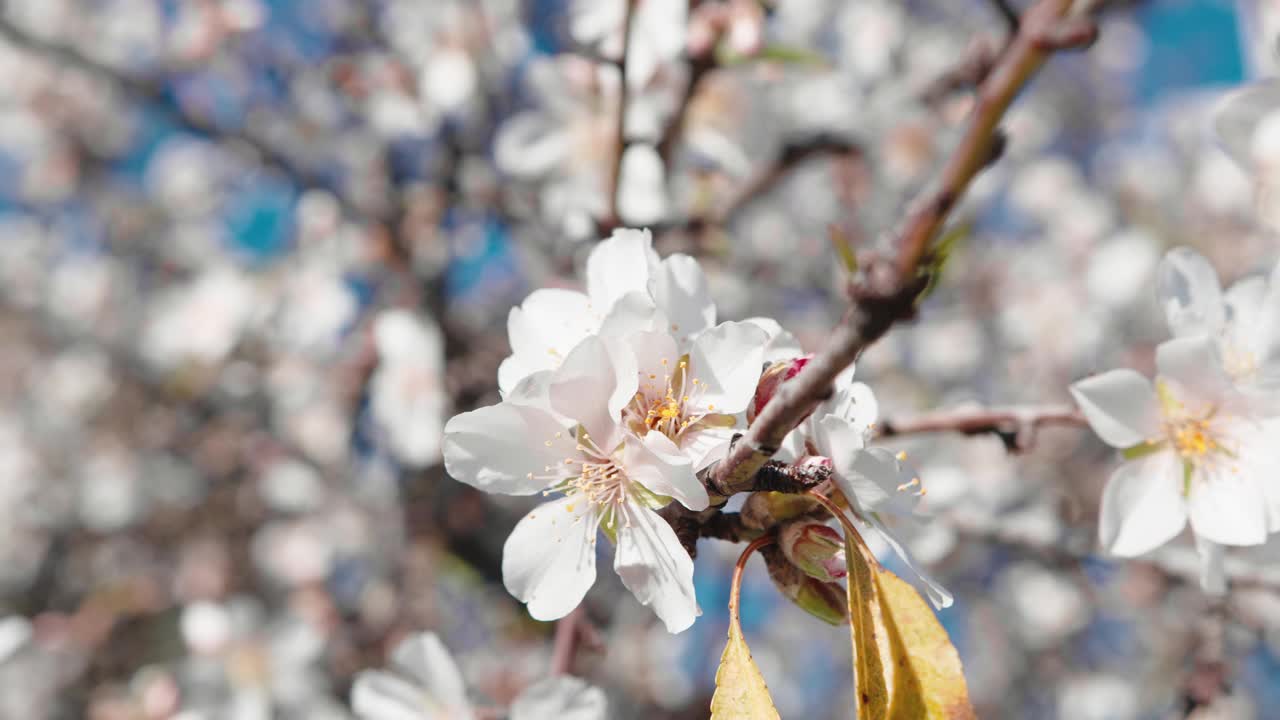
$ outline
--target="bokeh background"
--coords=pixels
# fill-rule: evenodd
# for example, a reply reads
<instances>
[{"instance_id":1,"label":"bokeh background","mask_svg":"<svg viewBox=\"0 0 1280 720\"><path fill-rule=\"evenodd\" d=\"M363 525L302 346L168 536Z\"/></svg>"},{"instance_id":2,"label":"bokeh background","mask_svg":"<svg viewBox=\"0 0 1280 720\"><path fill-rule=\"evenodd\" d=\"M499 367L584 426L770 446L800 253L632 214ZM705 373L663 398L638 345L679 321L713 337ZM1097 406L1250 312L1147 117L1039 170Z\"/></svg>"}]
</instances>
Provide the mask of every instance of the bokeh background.
<instances>
[{"instance_id":1,"label":"bokeh background","mask_svg":"<svg viewBox=\"0 0 1280 720\"><path fill-rule=\"evenodd\" d=\"M992 3L976 0L642 0L626 102L627 152L617 154L621 0L10 0L0 4L0 719L346 719L349 683L408 631L436 630L455 652L477 697L498 706L548 670L553 626L532 621L501 586L500 546L528 500L485 496L448 478L439 462L439 431L448 415L495 401L507 311L538 286L573 286L591 244L617 225L653 227L659 251L695 253L708 273L723 319L769 314L817 350L844 306L827 228L834 225L865 249L880 243L952 147L972 95L936 80L1007 32ZM1274 265L1278 241L1255 220L1253 179L1223 152L1210 131L1210 109L1227 89L1274 74L1277 9L1267 0L1154 0L1110 3L1096 47L1055 58L1008 114L1006 157L978 180L954 219L957 248L917 322L897 328L858 363L888 417L959 405L1064 402L1069 381L1120 364L1146 369L1164 332L1151 274L1165 248L1186 244L1205 252L1227 281ZM936 519L911 539L958 600L939 615L962 655L980 717L1085 720L1182 717L1225 660L1230 680L1215 717L1275 717L1280 703L1280 599L1271 573L1212 609L1197 587L1188 547L1155 562L1118 563L1093 554L1097 499L1113 456L1086 431L1056 428L1015 457L995 437L926 437L903 443L925 480ZM605 571L586 603L601 646L581 652L575 670L608 691L617 718L705 718L726 629L728 582L739 547L704 539L695 575L703 615L691 630L672 637ZM848 636L789 606L753 559L744 584L743 622L756 659L785 718L850 718ZM407 349L379 347L372 327L388 315L412 328ZM1267 548L1232 560L1275 572L1280 552ZM618 158L618 207L607 200Z\"/></svg>"}]
</instances>

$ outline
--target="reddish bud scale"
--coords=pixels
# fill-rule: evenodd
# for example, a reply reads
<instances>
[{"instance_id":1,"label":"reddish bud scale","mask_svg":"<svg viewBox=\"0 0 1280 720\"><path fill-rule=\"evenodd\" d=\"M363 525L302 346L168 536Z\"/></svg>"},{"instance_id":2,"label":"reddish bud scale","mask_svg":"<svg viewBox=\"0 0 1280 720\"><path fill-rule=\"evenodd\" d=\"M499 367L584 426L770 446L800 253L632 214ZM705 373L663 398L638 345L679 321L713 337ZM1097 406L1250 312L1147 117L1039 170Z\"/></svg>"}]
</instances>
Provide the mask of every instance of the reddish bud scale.
<instances>
[{"instance_id":1,"label":"reddish bud scale","mask_svg":"<svg viewBox=\"0 0 1280 720\"><path fill-rule=\"evenodd\" d=\"M811 359L812 355L775 362L765 368L758 383L754 398L748 408L747 413L748 423L753 422L769 401L776 393L781 384L798 374Z\"/></svg>"}]
</instances>

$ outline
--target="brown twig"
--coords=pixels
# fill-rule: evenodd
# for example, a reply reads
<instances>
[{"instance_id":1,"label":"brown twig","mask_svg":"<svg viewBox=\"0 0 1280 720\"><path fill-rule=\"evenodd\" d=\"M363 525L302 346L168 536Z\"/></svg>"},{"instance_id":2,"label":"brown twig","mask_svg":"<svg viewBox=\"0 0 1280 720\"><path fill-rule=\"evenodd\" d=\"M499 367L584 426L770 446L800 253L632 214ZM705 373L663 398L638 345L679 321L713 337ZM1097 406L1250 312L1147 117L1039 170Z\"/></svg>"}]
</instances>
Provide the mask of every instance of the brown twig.
<instances>
[{"instance_id":1,"label":"brown twig","mask_svg":"<svg viewBox=\"0 0 1280 720\"><path fill-rule=\"evenodd\" d=\"M900 236L897 272L900 281L905 281L915 275L926 255L930 244L952 209L961 198L973 179L989 161L1000 121L1014 98L1054 51L1080 46L1066 42L1066 35L1082 44L1088 39L1075 29L1093 22L1087 18L1066 18L1072 0L1040 0L1023 15L1016 34L990 74L978 89L976 104L967 128L956 150L942 170L937 188L917 201Z\"/></svg>"},{"instance_id":2,"label":"brown twig","mask_svg":"<svg viewBox=\"0 0 1280 720\"><path fill-rule=\"evenodd\" d=\"M626 120L629 96L627 81L629 62L631 33L639 0L626 0L626 5L622 30L623 34L623 44L618 66L620 74L620 86L615 131L616 146L610 170L609 205L608 216L602 224L606 230L618 227L621 223L619 204L623 158L628 146L626 135Z\"/></svg>"},{"instance_id":3,"label":"brown twig","mask_svg":"<svg viewBox=\"0 0 1280 720\"><path fill-rule=\"evenodd\" d=\"M884 421L877 426L878 436L883 438L912 434L953 432L968 435L993 434L999 437L1009 452L1024 452L1032 447L1038 430L1045 426L1087 427L1087 422L1082 413L1069 405L1055 406L1020 406L1004 408L948 410L925 414L913 418Z\"/></svg>"},{"instance_id":4,"label":"brown twig","mask_svg":"<svg viewBox=\"0 0 1280 720\"><path fill-rule=\"evenodd\" d=\"M851 289L852 306L826 346L795 378L784 384L729 455L710 470L705 480L709 490L724 497L751 486L752 476L769 460L784 438L830 391L832 382L861 352L897 322L913 316L917 297L925 282L919 270L927 258L931 242L975 176L988 164L998 143L998 125L1014 97L1040 67L1054 48L1042 41L1064 20L1071 0L1041 0L1024 15L1016 37L978 90L977 102L960 143L942 171L937 188L916 203L899 238L897 257L891 267L872 263L863 281Z\"/></svg>"},{"instance_id":5,"label":"brown twig","mask_svg":"<svg viewBox=\"0 0 1280 720\"><path fill-rule=\"evenodd\" d=\"M551 674L556 675L570 674L576 654L578 648L583 635L581 626L585 623L585 605L579 604L575 609L557 622L555 633L551 666Z\"/></svg>"}]
</instances>

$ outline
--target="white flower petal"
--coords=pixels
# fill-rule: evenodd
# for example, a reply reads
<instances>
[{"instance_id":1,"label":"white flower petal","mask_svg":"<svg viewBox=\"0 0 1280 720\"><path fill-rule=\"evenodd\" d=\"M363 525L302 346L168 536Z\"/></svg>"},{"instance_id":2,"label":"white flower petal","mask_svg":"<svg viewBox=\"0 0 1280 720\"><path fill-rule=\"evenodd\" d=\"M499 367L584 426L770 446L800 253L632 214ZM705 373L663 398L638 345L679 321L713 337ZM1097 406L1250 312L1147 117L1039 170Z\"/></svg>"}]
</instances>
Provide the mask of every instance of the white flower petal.
<instances>
[{"instance_id":1,"label":"white flower petal","mask_svg":"<svg viewBox=\"0 0 1280 720\"><path fill-rule=\"evenodd\" d=\"M735 426L727 426L704 423L700 423L685 430L680 436L680 450L693 461L694 472L699 472L719 460L725 457L735 435L741 430Z\"/></svg>"},{"instance_id":2,"label":"white flower petal","mask_svg":"<svg viewBox=\"0 0 1280 720\"><path fill-rule=\"evenodd\" d=\"M1224 564L1224 546L1204 539L1198 535L1195 535L1195 545L1200 561L1200 583L1203 590L1208 593L1219 595L1226 593L1226 582Z\"/></svg>"},{"instance_id":3,"label":"white flower petal","mask_svg":"<svg viewBox=\"0 0 1280 720\"><path fill-rule=\"evenodd\" d=\"M1187 501L1190 524L1195 533L1209 541L1225 545L1257 545L1265 542L1267 534L1267 507L1258 481L1274 481L1274 477L1258 478L1246 475L1237 467L1232 467L1229 460L1210 468L1197 468L1192 477L1190 496Z\"/></svg>"},{"instance_id":4,"label":"white flower petal","mask_svg":"<svg viewBox=\"0 0 1280 720\"><path fill-rule=\"evenodd\" d=\"M465 682L451 654L434 633L419 633L401 641L392 652L391 664L394 669L418 681L433 701L444 707L462 709L469 707Z\"/></svg>"},{"instance_id":5,"label":"white flower petal","mask_svg":"<svg viewBox=\"0 0 1280 720\"><path fill-rule=\"evenodd\" d=\"M1159 431L1159 415L1154 390L1149 380L1135 371L1128 369L1117 369L1087 378L1072 384L1070 391L1096 434L1106 443L1116 448L1129 448L1155 437Z\"/></svg>"},{"instance_id":6,"label":"white flower petal","mask_svg":"<svg viewBox=\"0 0 1280 720\"><path fill-rule=\"evenodd\" d=\"M660 496L672 497L688 508L694 510L703 510L709 505L709 499L705 488L697 478L690 458L667 437L657 431L647 433L642 439L628 434L623 451L623 464L629 477Z\"/></svg>"},{"instance_id":7,"label":"white flower petal","mask_svg":"<svg viewBox=\"0 0 1280 720\"><path fill-rule=\"evenodd\" d=\"M705 390L696 396L693 402L698 408L719 413L734 414L744 411L752 400L761 374L764 346L767 341L765 332L750 322L725 322L702 333L694 341L690 353L690 373L705 385Z\"/></svg>"},{"instance_id":8,"label":"white flower petal","mask_svg":"<svg viewBox=\"0 0 1280 720\"><path fill-rule=\"evenodd\" d=\"M683 341L714 325L716 317L716 308L711 296L706 278L697 260L685 254L677 254L668 257L662 261L649 281L649 290L658 306L662 308L670 323L670 332Z\"/></svg>"},{"instance_id":9,"label":"white flower petal","mask_svg":"<svg viewBox=\"0 0 1280 720\"><path fill-rule=\"evenodd\" d=\"M619 523L617 553L615 557L615 569L625 585L643 605L651 607L671 633L678 633L690 627L699 613L693 583L693 562L668 523L654 511L639 506L626 506Z\"/></svg>"},{"instance_id":10,"label":"white flower petal","mask_svg":"<svg viewBox=\"0 0 1280 720\"><path fill-rule=\"evenodd\" d=\"M1171 331L1176 336L1203 334L1215 335L1222 330L1225 320L1225 310L1220 283L1213 267L1200 255L1190 248L1180 247L1169 251L1159 265L1157 277L1157 296L1163 308Z\"/></svg>"},{"instance_id":11,"label":"white flower petal","mask_svg":"<svg viewBox=\"0 0 1280 720\"><path fill-rule=\"evenodd\" d=\"M576 455L576 444L572 436L553 415L537 408L504 402L455 416L444 427L444 458L447 471L454 478L486 492L519 495L533 495L567 474L562 460Z\"/></svg>"},{"instance_id":12,"label":"white flower petal","mask_svg":"<svg viewBox=\"0 0 1280 720\"><path fill-rule=\"evenodd\" d=\"M429 720L436 716L435 707L423 688L385 671L377 670L367 670L358 674L353 684L350 697L353 713L362 720Z\"/></svg>"},{"instance_id":13,"label":"white flower petal","mask_svg":"<svg viewBox=\"0 0 1280 720\"><path fill-rule=\"evenodd\" d=\"M553 620L565 616L579 604L594 582L596 575L595 546L599 523L596 507L581 497L571 496L539 506L529 513L516 525L504 546L502 566L504 583L510 593L528 605L529 615L538 620Z\"/></svg>"},{"instance_id":14,"label":"white flower petal","mask_svg":"<svg viewBox=\"0 0 1280 720\"><path fill-rule=\"evenodd\" d=\"M915 558L905 546L894 536L876 515L868 515L864 520L876 530L895 553L899 556L919 581L918 586L922 586L932 605L937 609L949 608L953 603L953 595L927 572L921 569Z\"/></svg>"},{"instance_id":15,"label":"white flower petal","mask_svg":"<svg viewBox=\"0 0 1280 720\"><path fill-rule=\"evenodd\" d=\"M1180 458L1173 451L1160 451L1123 464L1114 471L1105 488L1101 500L1099 531L1101 546L1109 553L1126 558L1144 554L1166 543L1181 532L1187 522L1187 508L1181 493L1183 472Z\"/></svg>"},{"instance_id":16,"label":"white flower petal","mask_svg":"<svg viewBox=\"0 0 1280 720\"><path fill-rule=\"evenodd\" d=\"M513 358L519 359L504 370L500 368L499 382L503 393L508 392L525 376L520 374L555 368L581 340L596 331L599 321L592 312L588 296L578 292L553 288L536 290L527 297L520 307L511 308L508 318L508 332Z\"/></svg>"},{"instance_id":17,"label":"white flower petal","mask_svg":"<svg viewBox=\"0 0 1280 720\"><path fill-rule=\"evenodd\" d=\"M438 363L443 362L443 339L437 327L406 309L394 309L381 312L375 321L373 330L375 347L381 360L396 359L407 359L421 361L425 358L439 358Z\"/></svg>"},{"instance_id":18,"label":"white flower petal","mask_svg":"<svg viewBox=\"0 0 1280 720\"><path fill-rule=\"evenodd\" d=\"M617 414L610 409L610 401L618 382L612 359L604 341L597 337L589 337L576 346L550 380L549 398L554 411L582 425L600 449L611 452L618 440Z\"/></svg>"},{"instance_id":19,"label":"white flower petal","mask_svg":"<svg viewBox=\"0 0 1280 720\"><path fill-rule=\"evenodd\" d=\"M1222 400L1230 391L1231 381L1224 368L1221 354L1216 341L1206 335L1175 338L1160 344L1156 351L1156 363L1159 376L1162 381L1171 381L1175 384L1177 400L1188 405L1193 414L1199 414L1219 406Z\"/></svg>"},{"instance_id":20,"label":"white flower petal","mask_svg":"<svg viewBox=\"0 0 1280 720\"><path fill-rule=\"evenodd\" d=\"M843 387L837 386L831 399L824 402L821 408L824 412L838 416L849 421L869 438L878 417L878 403L870 386L860 382L851 382Z\"/></svg>"},{"instance_id":21,"label":"white flower petal","mask_svg":"<svg viewBox=\"0 0 1280 720\"><path fill-rule=\"evenodd\" d=\"M835 482L852 506L867 512L889 512L902 515L911 515L919 502L919 480L910 469L904 467L891 452L883 448L869 448L832 455ZM855 430L849 422L834 416L827 416L820 424L821 432L829 438L836 438L836 443L853 443Z\"/></svg>"},{"instance_id":22,"label":"white flower petal","mask_svg":"<svg viewBox=\"0 0 1280 720\"><path fill-rule=\"evenodd\" d=\"M648 230L621 229L615 230L610 238L599 243L588 258L586 271L588 294L597 312L607 313L616 301L628 293L637 292L647 293L649 278L659 262L658 256L652 248L652 239Z\"/></svg>"},{"instance_id":23,"label":"white flower petal","mask_svg":"<svg viewBox=\"0 0 1280 720\"><path fill-rule=\"evenodd\" d=\"M602 690L572 676L562 675L544 679L528 687L517 696L510 708L510 720L605 720L608 708L606 696Z\"/></svg>"},{"instance_id":24,"label":"white flower petal","mask_svg":"<svg viewBox=\"0 0 1280 720\"><path fill-rule=\"evenodd\" d=\"M763 361L770 363L799 357L805 354L799 341L794 335L782 328L776 320L766 317L751 317L744 321L754 324L765 331L768 338L765 349Z\"/></svg>"},{"instance_id":25,"label":"white flower petal","mask_svg":"<svg viewBox=\"0 0 1280 720\"><path fill-rule=\"evenodd\" d=\"M1253 148L1256 131L1262 120L1280 107L1280 84L1273 82L1259 82L1229 93L1212 111L1214 129L1223 147L1243 168L1250 169L1255 167Z\"/></svg>"},{"instance_id":26,"label":"white flower petal","mask_svg":"<svg viewBox=\"0 0 1280 720\"><path fill-rule=\"evenodd\" d=\"M535 178L549 173L561 165L568 154L571 146L571 135L556 117L532 111L518 114L507 120L498 131L494 144L495 163L502 172L518 178Z\"/></svg>"},{"instance_id":27,"label":"white flower petal","mask_svg":"<svg viewBox=\"0 0 1280 720\"><path fill-rule=\"evenodd\" d=\"M646 332L665 331L667 324L667 317L650 296L643 292L633 291L619 297L606 314L600 326L599 333L604 336L624 337L637 332Z\"/></svg>"},{"instance_id":28,"label":"white flower petal","mask_svg":"<svg viewBox=\"0 0 1280 720\"><path fill-rule=\"evenodd\" d=\"M1256 320L1251 329L1244 331L1253 334L1251 346L1256 356L1260 378L1271 384L1273 390L1280 390L1280 262L1269 277L1267 292L1261 301Z\"/></svg>"}]
</instances>

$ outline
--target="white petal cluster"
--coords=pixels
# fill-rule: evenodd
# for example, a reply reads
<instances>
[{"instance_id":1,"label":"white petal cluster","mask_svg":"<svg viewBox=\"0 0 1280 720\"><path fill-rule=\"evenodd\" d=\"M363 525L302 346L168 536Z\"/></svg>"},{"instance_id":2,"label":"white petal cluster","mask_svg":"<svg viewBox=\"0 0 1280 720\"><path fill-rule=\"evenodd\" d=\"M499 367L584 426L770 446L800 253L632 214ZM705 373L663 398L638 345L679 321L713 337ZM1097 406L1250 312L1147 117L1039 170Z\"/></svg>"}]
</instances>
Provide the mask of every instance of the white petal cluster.
<instances>
[{"instance_id":1,"label":"white petal cluster","mask_svg":"<svg viewBox=\"0 0 1280 720\"><path fill-rule=\"evenodd\" d=\"M694 511L706 508L710 500L696 473L723 455L734 432L743 430L743 415L754 395L764 357L772 344L788 342L768 321L716 323L716 311L699 264L689 256L657 257L648 232L622 229L596 247L586 262L586 292L556 289L537 290L509 315L512 352L498 371L504 402L456 416L445 425L443 454L450 475L489 493L562 496L534 509L519 522L504 547L503 574L508 590L527 604L531 616L545 620L562 617L579 604L596 577L596 543L601 530L615 543L614 569L640 602L651 607L672 633L690 627L699 612L693 588L693 563L669 524L657 512L674 501Z\"/></svg>"},{"instance_id":2,"label":"white petal cluster","mask_svg":"<svg viewBox=\"0 0 1280 720\"><path fill-rule=\"evenodd\" d=\"M1202 585L1210 591L1223 591L1222 546L1258 546L1280 528L1280 327L1280 284L1277 277L1247 279L1223 293L1213 268L1196 252L1180 247L1170 252L1160 264L1158 294L1175 338L1157 347L1157 374L1153 382L1131 369L1112 370L1075 383L1070 390L1093 429L1105 443L1124 451L1125 462L1114 472L1103 494L1099 524L1100 544L1109 552L1125 558L1145 554L1170 541L1190 524L1202 561Z\"/></svg>"},{"instance_id":3,"label":"white petal cluster","mask_svg":"<svg viewBox=\"0 0 1280 720\"><path fill-rule=\"evenodd\" d=\"M469 720L477 716L468 698L462 674L445 646L434 633L421 633L404 639L392 652L390 670L366 670L357 676L351 691L351 707L361 720ZM573 676L553 676L526 687L513 701L510 710L511 720L545 720L550 717L567 720L603 720L607 715L607 701L602 691Z\"/></svg>"},{"instance_id":4,"label":"white petal cluster","mask_svg":"<svg viewBox=\"0 0 1280 720\"><path fill-rule=\"evenodd\" d=\"M905 453L895 454L885 448L869 446L878 414L878 404L869 386L853 380L853 368L837 378L832 396L821 404L800 427L788 436L784 449L789 455L802 456L809 450L830 459L835 482L855 518L878 534L918 578L923 590L935 607L942 608L952 605L953 597L945 588L924 571L908 549L891 531L883 517L890 516L908 522L917 517L917 507L925 492L922 482L912 469L904 465Z\"/></svg>"}]
</instances>

